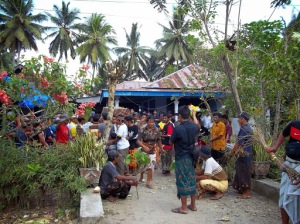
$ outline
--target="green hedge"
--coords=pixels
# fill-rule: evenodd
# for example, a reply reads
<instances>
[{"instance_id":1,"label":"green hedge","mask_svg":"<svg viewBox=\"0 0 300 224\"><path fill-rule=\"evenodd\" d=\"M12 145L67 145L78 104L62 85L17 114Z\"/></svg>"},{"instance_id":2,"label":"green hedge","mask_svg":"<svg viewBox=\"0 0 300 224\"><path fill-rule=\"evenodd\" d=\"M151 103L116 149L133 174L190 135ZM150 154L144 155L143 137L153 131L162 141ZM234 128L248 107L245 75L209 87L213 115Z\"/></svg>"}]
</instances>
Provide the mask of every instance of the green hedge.
<instances>
[{"instance_id":1,"label":"green hedge","mask_svg":"<svg viewBox=\"0 0 300 224\"><path fill-rule=\"evenodd\" d=\"M80 177L78 169L79 165L78 155L66 146L60 145L46 149L36 148L15 148L14 143L6 140L0 140L0 147L0 210L8 206L32 208L36 206L42 206L54 205L58 207L70 207L79 206L80 198L80 192L86 189L86 183L84 179Z\"/></svg>"}]
</instances>

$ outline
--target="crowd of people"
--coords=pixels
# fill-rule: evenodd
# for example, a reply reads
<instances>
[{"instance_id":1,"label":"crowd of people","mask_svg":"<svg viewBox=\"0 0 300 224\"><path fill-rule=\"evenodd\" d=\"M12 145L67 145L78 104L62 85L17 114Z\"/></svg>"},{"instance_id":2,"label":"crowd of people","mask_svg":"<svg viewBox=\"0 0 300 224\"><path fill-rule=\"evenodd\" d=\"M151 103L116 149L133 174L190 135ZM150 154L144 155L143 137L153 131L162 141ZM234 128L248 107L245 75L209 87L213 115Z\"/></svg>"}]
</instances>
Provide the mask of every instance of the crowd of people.
<instances>
[{"instance_id":1,"label":"crowd of people","mask_svg":"<svg viewBox=\"0 0 300 224\"><path fill-rule=\"evenodd\" d=\"M228 177L223 168L229 156L236 156L235 174L232 186L240 194L239 199L251 199L252 149L253 132L251 127L248 123L250 116L246 111L238 115L238 121L240 129L233 147L228 147L231 143L231 137L233 133L227 114L215 113L211 115L208 110L201 116L196 110L192 110L187 106L181 106L178 111L178 118L176 122L173 113L157 113L157 109L150 113L143 113L133 112L127 116L118 115L111 118L111 127L106 148L108 159L107 163L102 170L99 182L99 191L102 198L114 201L118 198L126 198L132 186L137 186L139 182L144 182L147 188L153 189L154 172L160 165L162 174L166 176L171 175L171 166L174 160L177 191L177 195L181 202L180 207L171 210L175 213L186 214L190 211L197 211L195 199L205 197L207 193L213 194L209 199L214 200L220 200L228 188ZM82 117L73 116L69 117L63 114L53 120L31 122L24 120L15 131L8 134L8 138L14 138L16 147L23 147L27 144L37 147L48 147L54 144L65 144L81 135L90 132L97 141L103 138L106 126L108 122L105 115L95 114L87 121ZM300 222L300 177L293 183L283 171L280 193L280 206L283 223L287 223L290 218L294 224ZM300 172L300 121L293 121L283 130L276 143L271 147L265 147L268 153L276 152L286 137L290 138L285 148L286 154L285 164ZM150 164L140 168L140 176L138 180L132 175L136 175L137 165L133 160L127 165L124 160L128 154L132 155L139 148L150 158ZM201 165L197 168L196 163L200 161ZM192 198L188 205L188 197Z\"/></svg>"}]
</instances>

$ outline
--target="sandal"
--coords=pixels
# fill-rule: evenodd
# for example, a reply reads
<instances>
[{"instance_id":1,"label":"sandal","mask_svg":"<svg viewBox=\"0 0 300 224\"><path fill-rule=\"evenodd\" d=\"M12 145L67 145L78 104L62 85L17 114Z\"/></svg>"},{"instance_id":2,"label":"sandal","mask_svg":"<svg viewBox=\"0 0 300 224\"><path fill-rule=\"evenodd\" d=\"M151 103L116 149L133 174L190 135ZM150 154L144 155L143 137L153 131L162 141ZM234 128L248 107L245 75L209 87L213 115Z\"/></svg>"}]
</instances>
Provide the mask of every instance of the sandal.
<instances>
[{"instance_id":1,"label":"sandal","mask_svg":"<svg viewBox=\"0 0 300 224\"><path fill-rule=\"evenodd\" d=\"M191 205L186 206L189 208L187 209L190 209L192 211L197 211L197 208L192 208Z\"/></svg>"},{"instance_id":2,"label":"sandal","mask_svg":"<svg viewBox=\"0 0 300 224\"><path fill-rule=\"evenodd\" d=\"M180 210L180 208L176 208L171 210L173 213L184 214L189 214L187 212L183 211Z\"/></svg>"}]
</instances>

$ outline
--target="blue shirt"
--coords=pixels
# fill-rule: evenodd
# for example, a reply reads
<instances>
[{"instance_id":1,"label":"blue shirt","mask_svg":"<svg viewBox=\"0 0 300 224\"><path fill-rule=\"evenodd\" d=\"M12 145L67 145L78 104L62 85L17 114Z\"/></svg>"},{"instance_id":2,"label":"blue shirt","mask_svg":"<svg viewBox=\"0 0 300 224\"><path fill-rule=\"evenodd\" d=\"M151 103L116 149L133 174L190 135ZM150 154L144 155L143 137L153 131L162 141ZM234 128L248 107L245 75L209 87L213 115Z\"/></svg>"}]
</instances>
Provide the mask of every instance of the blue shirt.
<instances>
[{"instance_id":1,"label":"blue shirt","mask_svg":"<svg viewBox=\"0 0 300 224\"><path fill-rule=\"evenodd\" d=\"M109 160L103 168L101 172L99 183L101 190L103 190L109 185L113 183L116 176L120 175L119 174L117 171L115 165L111 162Z\"/></svg>"},{"instance_id":2,"label":"blue shirt","mask_svg":"<svg viewBox=\"0 0 300 224\"><path fill-rule=\"evenodd\" d=\"M15 143L17 148L25 146L27 141L27 137L25 133L22 129L19 129L16 133L15 139Z\"/></svg>"},{"instance_id":3,"label":"blue shirt","mask_svg":"<svg viewBox=\"0 0 300 224\"><path fill-rule=\"evenodd\" d=\"M252 160L252 138L253 132L252 134L252 129L249 124L245 124L247 125L241 126L241 127L237 137L237 141L239 145L240 144L244 151L248 152L249 154L249 156L247 157L239 157L238 159L244 162L251 162Z\"/></svg>"},{"instance_id":4,"label":"blue shirt","mask_svg":"<svg viewBox=\"0 0 300 224\"><path fill-rule=\"evenodd\" d=\"M180 123L180 125L176 126L174 129L172 136L170 138L170 143L171 141L174 145L175 155L175 160L177 160L190 157L191 159L192 157L192 153L195 147L196 136L198 131L198 127L196 124L189 121L185 121Z\"/></svg>"}]
</instances>

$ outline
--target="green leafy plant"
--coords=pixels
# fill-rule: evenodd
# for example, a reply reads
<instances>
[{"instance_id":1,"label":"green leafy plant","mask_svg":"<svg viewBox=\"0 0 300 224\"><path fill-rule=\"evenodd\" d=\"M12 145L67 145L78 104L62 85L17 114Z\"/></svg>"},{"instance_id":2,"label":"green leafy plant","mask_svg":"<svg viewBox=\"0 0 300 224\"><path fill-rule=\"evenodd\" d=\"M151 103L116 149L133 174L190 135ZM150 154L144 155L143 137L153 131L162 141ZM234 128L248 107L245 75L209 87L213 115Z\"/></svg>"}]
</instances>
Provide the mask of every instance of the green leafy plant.
<instances>
[{"instance_id":1,"label":"green leafy plant","mask_svg":"<svg viewBox=\"0 0 300 224\"><path fill-rule=\"evenodd\" d=\"M253 160L256 161L270 161L270 156L269 156L264 148L261 144L255 142L253 145Z\"/></svg>"},{"instance_id":2,"label":"green leafy plant","mask_svg":"<svg viewBox=\"0 0 300 224\"><path fill-rule=\"evenodd\" d=\"M38 153L35 148L28 147L27 149L16 148L13 141L2 139L0 142L0 190L1 188L0 197L1 205L0 209L4 209L9 206L13 206L19 208L31 208L37 206L41 207L46 206L49 201L54 204L59 208L73 207L78 208L79 204L80 192L86 189L86 182L79 174L77 169L79 165L78 157L74 153L68 146L60 145L54 146L48 149L43 150L42 154Z\"/></svg>"},{"instance_id":3,"label":"green leafy plant","mask_svg":"<svg viewBox=\"0 0 300 224\"><path fill-rule=\"evenodd\" d=\"M96 167L98 171L105 163L107 158L106 157L104 141L103 140L97 141L94 138L91 133L87 133L84 135L80 136L70 143L70 147L75 153L77 155L80 162L82 168L87 168Z\"/></svg>"},{"instance_id":4,"label":"green leafy plant","mask_svg":"<svg viewBox=\"0 0 300 224\"><path fill-rule=\"evenodd\" d=\"M150 159L147 154L147 153L141 151L141 148L139 148L132 154L134 155L128 154L125 159L125 163L128 164L133 160L135 161L135 163L138 167L142 167L150 163Z\"/></svg>"}]
</instances>

